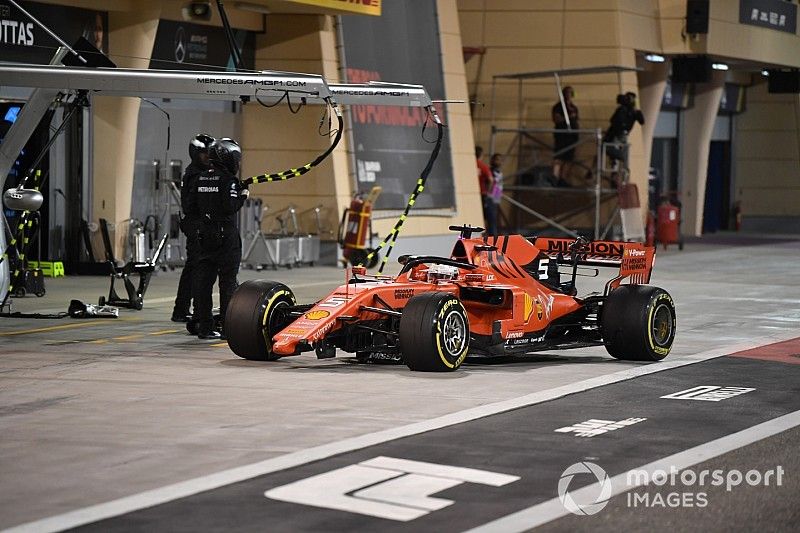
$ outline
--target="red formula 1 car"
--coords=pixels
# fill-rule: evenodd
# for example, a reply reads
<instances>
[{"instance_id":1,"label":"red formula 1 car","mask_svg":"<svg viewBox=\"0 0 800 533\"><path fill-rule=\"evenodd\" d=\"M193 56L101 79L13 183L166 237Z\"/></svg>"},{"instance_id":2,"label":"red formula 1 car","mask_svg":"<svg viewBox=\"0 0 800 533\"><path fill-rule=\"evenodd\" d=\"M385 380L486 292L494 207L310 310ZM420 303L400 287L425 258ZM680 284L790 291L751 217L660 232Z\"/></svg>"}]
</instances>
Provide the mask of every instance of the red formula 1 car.
<instances>
[{"instance_id":1,"label":"red formula 1 car","mask_svg":"<svg viewBox=\"0 0 800 533\"><path fill-rule=\"evenodd\" d=\"M626 360L657 361L667 356L674 340L676 323L674 302L666 291L648 284L656 250L638 243L542 238L530 239L517 235L483 238L471 238L483 229L459 225L449 229L461 232L450 257L400 256L401 269L397 277L369 276L363 268L355 267L350 281L314 304L298 304L290 288L276 281L247 281L236 290L224 320L230 348L238 355L249 360L270 360L314 350L319 358L333 357L338 349L355 354L360 360L398 358L411 369L423 371L453 371L461 365L468 354L489 356L527 353L535 351L603 345L613 357ZM596 274L602 266L617 269L618 273L606 283L604 292L578 297L575 286L576 274L589 268ZM570 270L564 282L558 266Z\"/></svg>"}]
</instances>

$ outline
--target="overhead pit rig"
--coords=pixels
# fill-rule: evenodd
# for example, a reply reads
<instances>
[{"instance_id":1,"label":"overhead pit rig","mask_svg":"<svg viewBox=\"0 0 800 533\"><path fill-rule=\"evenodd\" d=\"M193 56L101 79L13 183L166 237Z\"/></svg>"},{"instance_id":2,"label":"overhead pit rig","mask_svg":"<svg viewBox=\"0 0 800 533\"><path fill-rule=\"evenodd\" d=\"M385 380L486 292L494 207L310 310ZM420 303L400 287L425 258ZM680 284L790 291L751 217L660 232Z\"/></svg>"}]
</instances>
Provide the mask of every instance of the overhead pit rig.
<instances>
[{"instance_id":1,"label":"overhead pit rig","mask_svg":"<svg viewBox=\"0 0 800 533\"><path fill-rule=\"evenodd\" d=\"M126 97L204 99L248 102L254 100L292 98L304 104L329 105L338 120L335 137L329 147L312 162L279 172L250 177L243 180L245 184L287 180L304 174L322 162L339 143L343 130L343 121L339 104L417 107L425 109L438 130L437 141L411 197L419 194L438 154L443 136L443 125L425 88L420 85L379 82L356 84L328 84L321 75L273 71L242 72L174 71L130 69L100 67L96 68L52 65L35 65L0 63L0 86L30 87L35 89L0 146L0 176L6 176L30 137L51 106L57 103L69 103L72 109L87 105L91 94ZM43 198L41 192L26 188L26 183L35 171L38 158L16 187L4 192L3 201L7 208L24 212L16 229L9 228L12 236L8 247L5 238L5 229L0 232L0 302L5 302L18 274L9 270L9 252L19 240L16 232L23 231L27 215L42 206ZM404 215L387 238L390 250L404 219ZM56 54L52 63L57 63L68 54L65 47ZM67 112L64 123L70 118Z\"/></svg>"}]
</instances>

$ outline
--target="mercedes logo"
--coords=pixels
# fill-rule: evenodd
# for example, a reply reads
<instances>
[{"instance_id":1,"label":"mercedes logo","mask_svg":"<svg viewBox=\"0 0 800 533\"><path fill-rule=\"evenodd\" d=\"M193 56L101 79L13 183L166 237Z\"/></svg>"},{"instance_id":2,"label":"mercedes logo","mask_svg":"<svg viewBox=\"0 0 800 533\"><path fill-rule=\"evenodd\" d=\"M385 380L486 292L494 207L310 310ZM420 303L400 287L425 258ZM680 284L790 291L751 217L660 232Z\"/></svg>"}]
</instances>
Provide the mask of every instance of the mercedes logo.
<instances>
[{"instance_id":1,"label":"mercedes logo","mask_svg":"<svg viewBox=\"0 0 800 533\"><path fill-rule=\"evenodd\" d=\"M175 60L179 63L183 63L186 57L186 38L185 31L183 27L178 27L174 38L175 52L174 51Z\"/></svg>"}]
</instances>

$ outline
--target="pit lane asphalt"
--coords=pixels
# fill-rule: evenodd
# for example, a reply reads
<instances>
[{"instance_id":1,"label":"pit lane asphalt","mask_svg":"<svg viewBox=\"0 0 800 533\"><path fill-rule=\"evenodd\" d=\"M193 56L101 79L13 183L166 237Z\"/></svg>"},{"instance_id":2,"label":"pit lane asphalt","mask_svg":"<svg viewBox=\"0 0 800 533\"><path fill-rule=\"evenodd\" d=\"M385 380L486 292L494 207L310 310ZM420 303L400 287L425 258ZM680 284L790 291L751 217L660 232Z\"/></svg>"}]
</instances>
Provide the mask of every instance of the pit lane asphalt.
<instances>
[{"instance_id":1,"label":"pit lane asphalt","mask_svg":"<svg viewBox=\"0 0 800 533\"><path fill-rule=\"evenodd\" d=\"M166 273L154 278L143 312L123 311L123 319L96 324L2 318L0 328L3 356L0 365L0 428L4 435L0 447L4 474L0 479L4 500L0 516L0 526L11 526L314 446L564 385L637 366L608 359L602 348L531 356L509 364L473 363L450 375L411 374L405 367L353 364L348 360L317 361L312 354L267 365L238 360L223 346L213 346L184 335L176 325L166 322L178 273ZM672 292L678 309L678 335L671 360L719 347L792 336L800 321L800 284L796 279L797 241L763 241L762 245L689 244L684 252L660 252L652 282ZM107 280L97 277L49 281L47 297L18 300L17 310L65 309L70 296L91 302L107 290ZM299 287L299 301L317 298L344 278L340 270L320 268L261 273L243 272L242 279L270 277ZM15 334L21 331L73 324L78 328Z\"/></svg>"}]
</instances>

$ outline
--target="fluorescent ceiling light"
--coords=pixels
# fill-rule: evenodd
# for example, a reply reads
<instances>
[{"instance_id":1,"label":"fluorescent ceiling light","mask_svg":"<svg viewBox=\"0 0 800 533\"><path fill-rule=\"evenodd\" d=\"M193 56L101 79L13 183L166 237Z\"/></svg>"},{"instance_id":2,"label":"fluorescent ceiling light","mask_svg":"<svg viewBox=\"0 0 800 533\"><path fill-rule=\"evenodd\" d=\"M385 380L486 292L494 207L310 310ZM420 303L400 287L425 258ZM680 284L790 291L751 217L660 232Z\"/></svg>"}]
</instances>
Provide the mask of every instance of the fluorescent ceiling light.
<instances>
[{"instance_id":1,"label":"fluorescent ceiling light","mask_svg":"<svg viewBox=\"0 0 800 533\"><path fill-rule=\"evenodd\" d=\"M729 66L727 64L723 63L712 63L712 68L716 70L725 71L729 70Z\"/></svg>"},{"instance_id":2,"label":"fluorescent ceiling light","mask_svg":"<svg viewBox=\"0 0 800 533\"><path fill-rule=\"evenodd\" d=\"M646 56L645 54L645 59L650 62L658 63L662 63L665 62L665 57L661 55L655 54L647 54Z\"/></svg>"}]
</instances>

